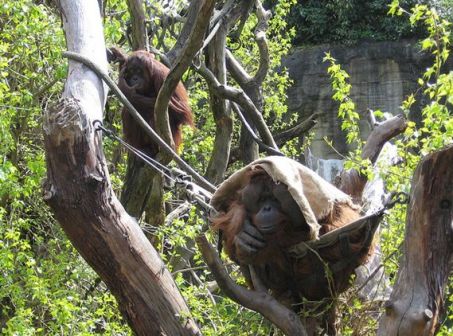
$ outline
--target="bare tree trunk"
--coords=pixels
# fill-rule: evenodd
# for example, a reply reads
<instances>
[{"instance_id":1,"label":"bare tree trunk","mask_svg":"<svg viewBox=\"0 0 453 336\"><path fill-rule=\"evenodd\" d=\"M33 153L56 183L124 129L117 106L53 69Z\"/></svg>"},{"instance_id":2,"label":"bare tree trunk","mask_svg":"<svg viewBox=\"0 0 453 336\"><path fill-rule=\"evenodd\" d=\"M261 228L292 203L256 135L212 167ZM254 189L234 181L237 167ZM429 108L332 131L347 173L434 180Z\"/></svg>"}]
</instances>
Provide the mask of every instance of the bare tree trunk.
<instances>
[{"instance_id":1,"label":"bare tree trunk","mask_svg":"<svg viewBox=\"0 0 453 336\"><path fill-rule=\"evenodd\" d=\"M153 170L134 154L128 152L128 157L126 175L121 195L121 202L129 214L138 219L142 218L142 214L146 211L146 221L156 227L160 226L164 223L165 217L165 207L163 195L163 184L161 175ZM132 28L131 35L131 45L133 50L148 49L148 44L146 30L145 13L143 7L143 0L128 0L128 6L131 18L131 24Z\"/></svg>"},{"instance_id":2,"label":"bare tree trunk","mask_svg":"<svg viewBox=\"0 0 453 336\"><path fill-rule=\"evenodd\" d=\"M190 313L171 276L157 253L141 231L135 220L128 215L113 193L102 148L102 141L93 126L93 120L102 120L102 111L106 96L106 90L97 76L82 64L70 61L69 73L62 99L56 107L45 111L44 132L47 166L47 179L44 185L44 197L53 210L57 219L75 247L100 276L118 300L119 306L132 329L139 335L199 335L199 329L190 317ZM68 49L90 58L105 70L107 66L102 28L97 2L86 0L75 1L61 0L61 8Z\"/></svg>"},{"instance_id":3,"label":"bare tree trunk","mask_svg":"<svg viewBox=\"0 0 453 336\"><path fill-rule=\"evenodd\" d=\"M262 90L262 85L269 69L269 62L270 64L268 43L265 34L268 27L268 20L271 14L265 10L260 1L255 1L256 13L259 21L255 30L255 37L260 54L259 62L259 66L255 76L251 77L234 57L230 52L228 55L227 64L232 76L238 83L255 106L259 113L263 114L264 100ZM259 150L258 145L243 125L241 129L239 152L244 163L249 163L259 158ZM243 6L243 12L250 11L250 4L244 1ZM248 123L253 125L251 117L246 115L245 117ZM253 130L256 131L256 127L252 126Z\"/></svg>"},{"instance_id":4,"label":"bare tree trunk","mask_svg":"<svg viewBox=\"0 0 453 336\"><path fill-rule=\"evenodd\" d=\"M149 198L152 186L152 181L154 173L151 168L146 165L143 161L139 159L132 153L128 153L128 157L126 174L120 199L122 204L130 215L138 219L139 219L146 208Z\"/></svg>"},{"instance_id":5,"label":"bare tree trunk","mask_svg":"<svg viewBox=\"0 0 453 336\"><path fill-rule=\"evenodd\" d=\"M214 147L206 172L206 177L216 185L223 181L229 158L233 129L233 123L230 103L223 98L216 96L210 89L210 101L216 125L216 131ZM226 39L228 31L227 24L222 24L213 40L208 47L209 63L208 67L216 77L221 85L226 85L226 64L225 59Z\"/></svg>"},{"instance_id":6,"label":"bare tree trunk","mask_svg":"<svg viewBox=\"0 0 453 336\"><path fill-rule=\"evenodd\" d=\"M258 145L252 137L247 131L244 125L241 128L240 141L240 145L239 145L242 161L246 164L253 162L259 158L259 150ZM257 85L249 85L245 86L244 91L250 98L257 108L262 114L263 108L264 103L261 90L261 84ZM247 123L251 124L251 119L246 117ZM253 127L253 130L256 131L256 127Z\"/></svg>"},{"instance_id":7,"label":"bare tree trunk","mask_svg":"<svg viewBox=\"0 0 453 336\"><path fill-rule=\"evenodd\" d=\"M429 155L420 162L413 177L411 198L407 213L404 252L396 283L390 299L386 305L386 311L380 322L378 335L392 336L434 335L439 323L439 318L443 307L443 296L450 272L453 260L453 171L452 167L453 159L453 145L447 148Z\"/></svg>"},{"instance_id":8,"label":"bare tree trunk","mask_svg":"<svg viewBox=\"0 0 453 336\"><path fill-rule=\"evenodd\" d=\"M147 50L148 43L147 38L145 16L143 5L143 0L128 0L127 2L130 14L131 14L131 29L132 27L131 41L132 49L135 50L143 49Z\"/></svg>"}]
</instances>

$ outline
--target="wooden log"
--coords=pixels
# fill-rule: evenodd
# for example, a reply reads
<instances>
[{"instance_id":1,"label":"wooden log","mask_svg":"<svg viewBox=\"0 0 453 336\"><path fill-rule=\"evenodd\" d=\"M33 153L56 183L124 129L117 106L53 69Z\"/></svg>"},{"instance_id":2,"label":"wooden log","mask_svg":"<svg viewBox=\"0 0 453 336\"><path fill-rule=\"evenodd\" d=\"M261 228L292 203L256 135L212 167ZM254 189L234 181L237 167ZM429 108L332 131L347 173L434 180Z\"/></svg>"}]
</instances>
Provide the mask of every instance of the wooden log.
<instances>
[{"instance_id":1,"label":"wooden log","mask_svg":"<svg viewBox=\"0 0 453 336\"><path fill-rule=\"evenodd\" d=\"M47 169L47 179L44 184L44 198L51 207L57 219L73 245L107 285L117 300L121 311L136 335L199 335L199 329L191 318L188 308L163 262L134 219L127 214L113 192L103 151L100 133L94 131L93 121L102 119L102 112L107 93L106 88L98 76L81 63L71 60L63 97L57 105L44 112L44 135ZM75 1L63 0L60 2L68 49L88 57L106 72L107 64L101 19L97 2L86 0Z\"/></svg>"},{"instance_id":2,"label":"wooden log","mask_svg":"<svg viewBox=\"0 0 453 336\"><path fill-rule=\"evenodd\" d=\"M362 151L362 159L369 159L373 165L376 161L385 143L396 136L402 133L406 129L407 125L406 119L400 115L389 119L381 123L375 127L369 136L365 145ZM354 169L343 171L334 183L341 190L352 197L355 203L360 204L363 190L367 181L367 177Z\"/></svg>"},{"instance_id":3,"label":"wooden log","mask_svg":"<svg viewBox=\"0 0 453 336\"><path fill-rule=\"evenodd\" d=\"M386 304L386 310L380 321L378 335L393 336L434 335L438 326L443 303L443 296L453 262L453 145L440 151L430 154L421 161L416 170L412 182L412 189L406 219L406 236L404 246L404 254L393 291L389 300Z\"/></svg>"}]
</instances>

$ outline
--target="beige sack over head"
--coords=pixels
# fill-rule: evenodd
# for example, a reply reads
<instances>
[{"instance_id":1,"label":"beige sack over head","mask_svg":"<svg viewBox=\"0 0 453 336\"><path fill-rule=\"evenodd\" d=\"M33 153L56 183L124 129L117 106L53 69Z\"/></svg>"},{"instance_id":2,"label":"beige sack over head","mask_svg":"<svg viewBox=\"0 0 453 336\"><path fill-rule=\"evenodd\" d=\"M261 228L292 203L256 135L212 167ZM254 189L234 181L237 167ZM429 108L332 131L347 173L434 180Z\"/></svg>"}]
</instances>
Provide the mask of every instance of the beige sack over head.
<instances>
[{"instance_id":1,"label":"beige sack over head","mask_svg":"<svg viewBox=\"0 0 453 336\"><path fill-rule=\"evenodd\" d=\"M255 171L264 171L277 183L283 183L287 186L290 193L298 205L306 221L310 228L310 235L311 239L318 239L320 226L317 222L330 214L335 203L346 203L354 207L350 197L323 179L310 169L291 159L285 157L275 156L271 156L255 161L240 170L236 172L221 184L211 200L211 205L217 210L222 211L226 211L230 203L235 199L237 192L249 183L250 178Z\"/></svg>"}]
</instances>

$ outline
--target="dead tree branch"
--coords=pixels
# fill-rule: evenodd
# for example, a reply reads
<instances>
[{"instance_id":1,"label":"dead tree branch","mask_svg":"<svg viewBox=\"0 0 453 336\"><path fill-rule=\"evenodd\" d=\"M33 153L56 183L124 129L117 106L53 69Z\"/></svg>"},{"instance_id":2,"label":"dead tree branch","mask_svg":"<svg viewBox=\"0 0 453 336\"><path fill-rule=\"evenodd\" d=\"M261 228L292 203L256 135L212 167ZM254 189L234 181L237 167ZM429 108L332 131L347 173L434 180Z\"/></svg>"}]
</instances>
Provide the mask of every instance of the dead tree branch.
<instances>
[{"instance_id":1,"label":"dead tree branch","mask_svg":"<svg viewBox=\"0 0 453 336\"><path fill-rule=\"evenodd\" d=\"M257 26L255 30L255 39L258 46L260 56L259 67L252 81L261 86L269 70L270 59L268 42L266 38L266 31L268 28L268 21L271 15L270 11L266 11L259 0L255 0L256 8L256 13L258 18L258 22Z\"/></svg>"},{"instance_id":2,"label":"dead tree branch","mask_svg":"<svg viewBox=\"0 0 453 336\"><path fill-rule=\"evenodd\" d=\"M288 141L305 134L316 125L319 114L315 113L295 126L290 128L275 135L274 138L278 145L281 146Z\"/></svg>"},{"instance_id":3,"label":"dead tree branch","mask_svg":"<svg viewBox=\"0 0 453 336\"><path fill-rule=\"evenodd\" d=\"M260 135L266 145L279 149L275 142L270 131L267 126L262 115L248 96L241 90L225 85L221 85L212 72L203 65L198 70L215 94L235 102L239 104L247 115L251 118L257 128Z\"/></svg>"},{"instance_id":4,"label":"dead tree branch","mask_svg":"<svg viewBox=\"0 0 453 336\"><path fill-rule=\"evenodd\" d=\"M213 150L206 171L206 177L214 183L218 184L222 182L226 171L232 138L233 130L233 123L230 103L225 99L216 95L210 89L210 104L213 114L216 127L216 131ZM227 79L225 60L225 54L227 35L230 27L230 23L235 20L228 11L223 19L218 22L218 27L217 32L208 46L207 51L208 56L207 65L221 85L226 85ZM226 19L230 16L230 20Z\"/></svg>"},{"instance_id":5,"label":"dead tree branch","mask_svg":"<svg viewBox=\"0 0 453 336\"><path fill-rule=\"evenodd\" d=\"M395 286L390 298L386 305L386 310L380 322L378 335L397 335L401 336L422 335L434 335L438 326L444 303L443 297L453 262L453 171L452 167L453 157L453 145L444 149L429 155L420 162L414 174L409 206L407 211L403 261L401 262Z\"/></svg>"},{"instance_id":6,"label":"dead tree branch","mask_svg":"<svg viewBox=\"0 0 453 336\"><path fill-rule=\"evenodd\" d=\"M188 39L184 45L183 49L176 59L170 72L166 78L159 92L156 100L154 112L156 129L160 135L162 135L164 139L168 144L173 142L170 129L168 113L167 110L170 99L174 90L181 79L182 76L191 64L194 57L201 47L203 43L203 38L209 23L215 4L215 0L200 0L193 3L200 3L200 8L199 10Z\"/></svg>"},{"instance_id":7,"label":"dead tree branch","mask_svg":"<svg viewBox=\"0 0 453 336\"><path fill-rule=\"evenodd\" d=\"M285 143L295 138L306 134L309 130L315 126L317 122L318 114L313 114L305 120L300 123L299 124L279 133L274 136L276 142L279 147L283 146ZM258 138L253 129L251 129L241 112L236 104L233 104L233 108L240 118L243 125L248 131L253 139L258 145L260 148L260 152L267 152L268 155L283 155L281 152L270 147L265 144ZM229 164L233 163L240 159L240 153L241 149L238 147L233 147L231 151L229 159Z\"/></svg>"},{"instance_id":8,"label":"dead tree branch","mask_svg":"<svg viewBox=\"0 0 453 336\"><path fill-rule=\"evenodd\" d=\"M406 129L407 125L406 119L403 116L399 115L385 121L375 127L369 136L362 152L362 159L369 159L373 165L374 164L385 143L396 136L402 133ZM341 173L335 184L341 190L352 197L355 202L360 203L363 190L367 181L367 178L356 170L352 169Z\"/></svg>"},{"instance_id":9,"label":"dead tree branch","mask_svg":"<svg viewBox=\"0 0 453 336\"><path fill-rule=\"evenodd\" d=\"M200 11L205 4L205 0L196 0L191 2L185 19L185 23L181 31L175 44L171 50L167 54L168 59L170 60L171 64L174 64L176 59L182 54L188 40L190 39L192 32L196 26ZM207 18L209 21L210 16Z\"/></svg>"},{"instance_id":10,"label":"dead tree branch","mask_svg":"<svg viewBox=\"0 0 453 336\"><path fill-rule=\"evenodd\" d=\"M102 148L102 140L93 127L93 120L102 120L102 113L107 91L100 78L83 64L70 60L68 76L62 100L53 108L45 111L43 125L47 167L47 179L44 184L44 198L52 208L57 219L75 247L100 276L118 300L119 307L132 329L139 335L199 335L199 329L191 318L190 313L168 270L133 218L128 215L113 193ZM86 0L77 1L61 0L62 19L69 50L88 57L106 71L107 65L101 20L97 2Z\"/></svg>"},{"instance_id":11,"label":"dead tree branch","mask_svg":"<svg viewBox=\"0 0 453 336\"><path fill-rule=\"evenodd\" d=\"M260 54L258 68L254 76L251 76L243 67L230 51L227 52L227 63L228 69L234 79L239 85L246 95L250 98L260 115L263 113L264 100L262 92L262 84L269 70L269 51L268 42L266 38L266 31L268 27L268 21L270 17L270 12L266 11L259 0L255 0L255 4L258 21L255 31L255 39ZM244 125L241 130L240 145L240 151L242 159L246 164L258 158L259 153L258 146L253 137L249 132ZM256 124L256 120L260 123L262 122L246 111L245 119L248 124L252 124L253 130L261 126ZM250 3L244 3L244 12L250 7Z\"/></svg>"},{"instance_id":12,"label":"dead tree branch","mask_svg":"<svg viewBox=\"0 0 453 336\"><path fill-rule=\"evenodd\" d=\"M219 286L226 295L233 300L243 306L258 312L264 316L281 329L287 336L302 336L307 335L306 331L299 318L294 312L280 304L279 302L266 292L260 292L248 290L244 287L237 284L230 278L227 271L223 265L215 250L211 245L203 234L197 237L196 241L205 261L213 274Z\"/></svg>"}]
</instances>

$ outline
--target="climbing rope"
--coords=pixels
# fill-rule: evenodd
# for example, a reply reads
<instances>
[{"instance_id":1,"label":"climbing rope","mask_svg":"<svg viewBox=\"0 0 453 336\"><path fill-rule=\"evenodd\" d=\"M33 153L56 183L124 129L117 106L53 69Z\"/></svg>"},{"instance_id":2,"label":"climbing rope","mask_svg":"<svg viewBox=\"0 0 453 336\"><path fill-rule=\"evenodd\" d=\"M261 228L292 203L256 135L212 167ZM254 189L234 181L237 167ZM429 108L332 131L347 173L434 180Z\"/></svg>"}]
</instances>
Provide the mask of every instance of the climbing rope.
<instances>
[{"instance_id":1,"label":"climbing rope","mask_svg":"<svg viewBox=\"0 0 453 336\"><path fill-rule=\"evenodd\" d=\"M163 165L158 161L151 157L147 155L143 152L134 147L116 135L115 135L113 131L108 129L103 126L101 120L94 120L93 125L96 131L102 131L108 137L117 141L127 149L138 157L157 172L162 174L170 180L175 181L171 175L171 169L170 169Z\"/></svg>"},{"instance_id":2,"label":"climbing rope","mask_svg":"<svg viewBox=\"0 0 453 336\"><path fill-rule=\"evenodd\" d=\"M156 172L162 174L172 182L174 186L185 194L188 201L192 203L197 203L200 208L204 210L208 214L213 214L217 211L209 204L212 194L208 191L192 181L192 177L185 172L177 168L169 168L162 164L157 160L151 157L128 143L118 136L111 130L104 127L101 121L95 120L92 124L96 131L101 131L108 137L120 143L124 147L139 158Z\"/></svg>"}]
</instances>

